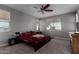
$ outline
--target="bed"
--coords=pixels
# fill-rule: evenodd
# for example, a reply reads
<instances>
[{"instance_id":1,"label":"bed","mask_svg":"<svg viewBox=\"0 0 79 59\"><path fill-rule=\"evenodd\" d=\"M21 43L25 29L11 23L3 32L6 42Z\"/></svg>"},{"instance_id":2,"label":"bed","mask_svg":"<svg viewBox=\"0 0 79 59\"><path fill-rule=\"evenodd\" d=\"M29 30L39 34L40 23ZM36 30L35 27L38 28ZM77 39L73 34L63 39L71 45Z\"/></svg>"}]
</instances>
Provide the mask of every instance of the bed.
<instances>
[{"instance_id":1,"label":"bed","mask_svg":"<svg viewBox=\"0 0 79 59\"><path fill-rule=\"evenodd\" d=\"M33 47L35 51L36 51L48 42L50 41L50 37L41 33L35 32L24 32L19 35L20 41L25 43Z\"/></svg>"}]
</instances>

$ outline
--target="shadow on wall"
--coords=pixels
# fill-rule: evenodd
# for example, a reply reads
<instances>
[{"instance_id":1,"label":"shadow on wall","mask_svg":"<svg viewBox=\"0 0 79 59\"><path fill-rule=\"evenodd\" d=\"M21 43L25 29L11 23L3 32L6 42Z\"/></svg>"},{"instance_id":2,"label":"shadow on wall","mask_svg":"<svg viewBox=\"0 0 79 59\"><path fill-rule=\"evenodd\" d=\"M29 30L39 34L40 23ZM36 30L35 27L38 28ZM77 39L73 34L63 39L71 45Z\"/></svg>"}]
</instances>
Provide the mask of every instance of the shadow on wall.
<instances>
[{"instance_id":1,"label":"shadow on wall","mask_svg":"<svg viewBox=\"0 0 79 59\"><path fill-rule=\"evenodd\" d=\"M79 31L79 22L77 22L77 31Z\"/></svg>"}]
</instances>

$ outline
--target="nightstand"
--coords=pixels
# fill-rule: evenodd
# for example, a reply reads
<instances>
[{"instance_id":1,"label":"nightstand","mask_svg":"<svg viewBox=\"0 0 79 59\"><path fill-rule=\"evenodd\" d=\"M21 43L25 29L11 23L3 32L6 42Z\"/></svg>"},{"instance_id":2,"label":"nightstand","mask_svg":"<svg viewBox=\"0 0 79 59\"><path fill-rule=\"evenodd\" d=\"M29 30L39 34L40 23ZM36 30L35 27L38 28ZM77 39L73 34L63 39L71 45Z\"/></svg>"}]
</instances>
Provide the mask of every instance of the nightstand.
<instances>
[{"instance_id":1,"label":"nightstand","mask_svg":"<svg viewBox=\"0 0 79 59\"><path fill-rule=\"evenodd\" d=\"M9 46L16 44L15 43L16 38L10 38L8 41Z\"/></svg>"},{"instance_id":2,"label":"nightstand","mask_svg":"<svg viewBox=\"0 0 79 59\"><path fill-rule=\"evenodd\" d=\"M11 46L19 43L20 41L18 37L14 37L16 38L10 38L8 41L9 46Z\"/></svg>"}]
</instances>

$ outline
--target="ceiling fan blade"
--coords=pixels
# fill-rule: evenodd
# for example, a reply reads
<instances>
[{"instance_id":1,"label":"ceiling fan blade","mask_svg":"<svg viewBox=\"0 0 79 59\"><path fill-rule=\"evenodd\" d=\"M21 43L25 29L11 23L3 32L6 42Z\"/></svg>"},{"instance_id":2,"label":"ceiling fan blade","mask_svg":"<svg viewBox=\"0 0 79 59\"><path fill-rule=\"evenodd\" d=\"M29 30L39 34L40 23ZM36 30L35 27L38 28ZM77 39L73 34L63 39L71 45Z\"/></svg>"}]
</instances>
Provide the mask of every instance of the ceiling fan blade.
<instances>
[{"instance_id":1,"label":"ceiling fan blade","mask_svg":"<svg viewBox=\"0 0 79 59\"><path fill-rule=\"evenodd\" d=\"M41 9L44 10L46 9L51 5L47 4Z\"/></svg>"},{"instance_id":2,"label":"ceiling fan blade","mask_svg":"<svg viewBox=\"0 0 79 59\"><path fill-rule=\"evenodd\" d=\"M52 12L54 10L46 10L44 11Z\"/></svg>"}]
</instances>

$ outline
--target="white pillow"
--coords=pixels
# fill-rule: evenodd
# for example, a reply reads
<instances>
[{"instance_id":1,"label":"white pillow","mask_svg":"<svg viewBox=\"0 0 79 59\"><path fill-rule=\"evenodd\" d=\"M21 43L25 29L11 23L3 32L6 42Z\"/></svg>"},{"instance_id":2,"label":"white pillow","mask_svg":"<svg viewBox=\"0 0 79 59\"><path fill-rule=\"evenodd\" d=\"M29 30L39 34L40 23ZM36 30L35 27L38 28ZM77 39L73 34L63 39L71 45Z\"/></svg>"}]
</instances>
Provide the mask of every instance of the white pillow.
<instances>
[{"instance_id":1,"label":"white pillow","mask_svg":"<svg viewBox=\"0 0 79 59\"><path fill-rule=\"evenodd\" d=\"M31 36L33 37L44 37L44 35L40 34L36 34L36 35Z\"/></svg>"}]
</instances>

